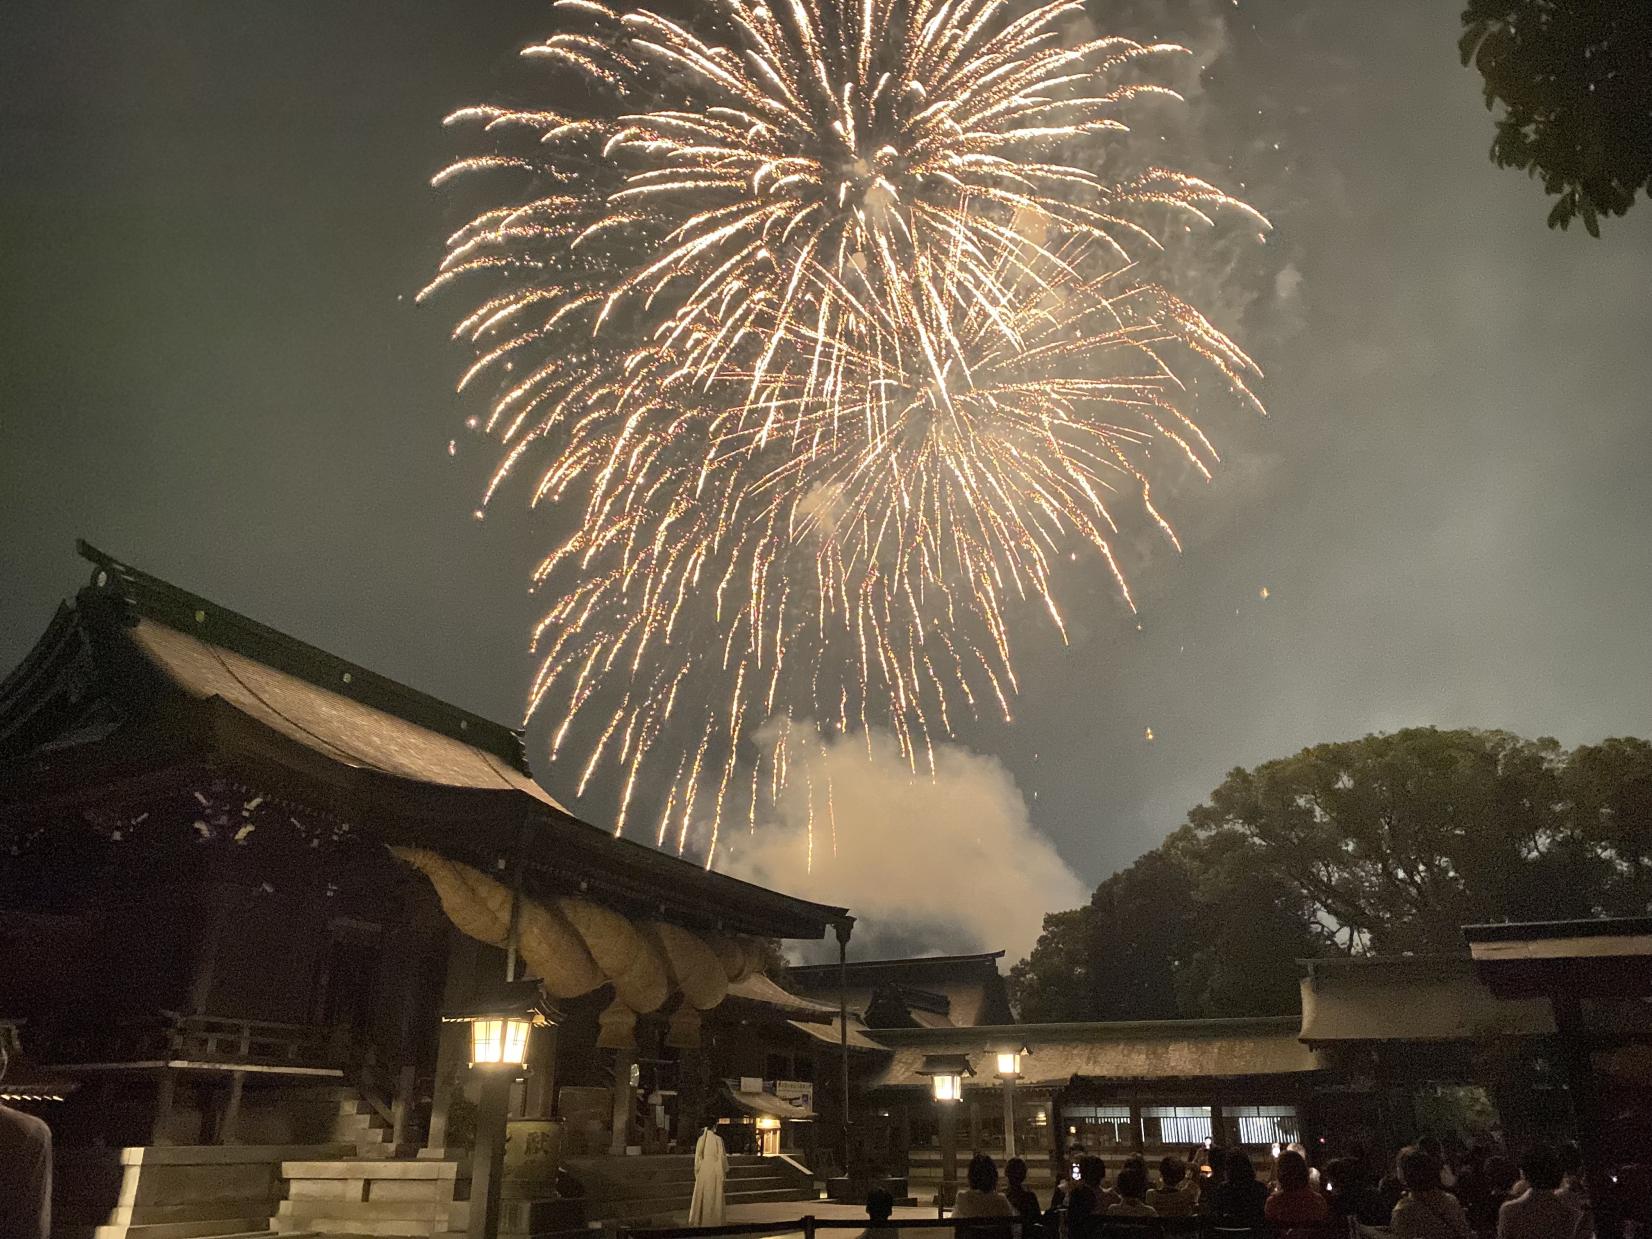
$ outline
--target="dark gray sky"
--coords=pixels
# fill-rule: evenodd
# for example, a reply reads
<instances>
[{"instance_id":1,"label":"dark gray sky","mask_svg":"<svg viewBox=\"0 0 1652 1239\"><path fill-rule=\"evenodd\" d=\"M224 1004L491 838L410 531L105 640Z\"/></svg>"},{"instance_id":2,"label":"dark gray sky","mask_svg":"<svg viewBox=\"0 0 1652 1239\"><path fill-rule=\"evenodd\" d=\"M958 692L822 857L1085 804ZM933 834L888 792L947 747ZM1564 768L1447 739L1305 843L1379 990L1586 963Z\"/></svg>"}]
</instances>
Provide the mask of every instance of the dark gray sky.
<instances>
[{"instance_id":1,"label":"dark gray sky","mask_svg":"<svg viewBox=\"0 0 1652 1239\"><path fill-rule=\"evenodd\" d=\"M1457 5L1398 1L1162 2L1117 6L1126 33L1183 39L1208 54L1210 91L1194 101L1202 157L1276 221L1268 264L1240 271L1218 308L1266 368L1267 421L1220 424L1232 466L1212 486L1174 502L1187 551L1152 555L1135 568L1143 631L1100 588L1078 605L1078 641L1064 652L1028 645L1017 723L960 737L1008 766L1042 832L1088 886L1157 841L1230 769L1323 741L1419 723L1499 726L1574 742L1652 730L1652 486L1652 206L1643 203L1599 240L1547 231L1539 188L1486 159L1492 123L1455 51ZM547 27L548 3L309 0L13 4L0 48L0 663L12 664L87 572L71 551L77 534L158 574L441 696L509 721L520 713L532 606L523 583L545 533L502 501L486 523L470 519L489 462L477 449L446 455L467 411L448 391L462 359L446 342L446 311L412 307L452 217L424 182L454 149L436 122L452 106L519 87L515 48ZM567 795L570 771L538 764L548 786Z\"/></svg>"}]
</instances>

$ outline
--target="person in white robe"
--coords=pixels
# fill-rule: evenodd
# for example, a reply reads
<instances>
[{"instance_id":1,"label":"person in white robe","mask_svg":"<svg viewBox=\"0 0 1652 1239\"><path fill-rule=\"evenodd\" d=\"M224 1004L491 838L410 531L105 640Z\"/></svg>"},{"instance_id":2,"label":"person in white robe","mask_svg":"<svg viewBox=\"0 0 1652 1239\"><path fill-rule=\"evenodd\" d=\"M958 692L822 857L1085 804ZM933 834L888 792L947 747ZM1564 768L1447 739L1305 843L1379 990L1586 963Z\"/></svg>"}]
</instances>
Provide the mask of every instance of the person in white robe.
<instances>
[{"instance_id":1,"label":"person in white robe","mask_svg":"<svg viewBox=\"0 0 1652 1239\"><path fill-rule=\"evenodd\" d=\"M687 1221L689 1226L714 1226L725 1222L725 1184L727 1165L727 1153L723 1140L715 1131L716 1117L708 1116L695 1146L694 1159L694 1186Z\"/></svg>"}]
</instances>

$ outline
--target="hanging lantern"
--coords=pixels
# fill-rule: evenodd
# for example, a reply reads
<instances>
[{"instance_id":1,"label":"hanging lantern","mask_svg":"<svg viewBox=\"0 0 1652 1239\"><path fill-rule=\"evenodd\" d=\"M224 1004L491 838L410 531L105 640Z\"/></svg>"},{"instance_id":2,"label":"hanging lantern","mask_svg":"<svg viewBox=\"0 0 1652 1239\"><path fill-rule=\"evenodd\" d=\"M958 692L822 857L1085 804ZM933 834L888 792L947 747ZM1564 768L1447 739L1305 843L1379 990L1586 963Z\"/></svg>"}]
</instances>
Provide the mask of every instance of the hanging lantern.
<instances>
[{"instance_id":1,"label":"hanging lantern","mask_svg":"<svg viewBox=\"0 0 1652 1239\"><path fill-rule=\"evenodd\" d=\"M538 981L528 980L501 984L486 999L473 1006L443 1015L443 1022L468 1024L470 1033L470 1065L474 1068L510 1068L521 1070L527 1064L532 1028L554 1024L553 1009L545 1003Z\"/></svg>"},{"instance_id":2,"label":"hanging lantern","mask_svg":"<svg viewBox=\"0 0 1652 1239\"><path fill-rule=\"evenodd\" d=\"M937 1055L926 1055L918 1073L930 1078L933 1098L938 1102L955 1102L961 1100L964 1075L973 1074L967 1055L958 1054L941 1054Z\"/></svg>"}]
</instances>

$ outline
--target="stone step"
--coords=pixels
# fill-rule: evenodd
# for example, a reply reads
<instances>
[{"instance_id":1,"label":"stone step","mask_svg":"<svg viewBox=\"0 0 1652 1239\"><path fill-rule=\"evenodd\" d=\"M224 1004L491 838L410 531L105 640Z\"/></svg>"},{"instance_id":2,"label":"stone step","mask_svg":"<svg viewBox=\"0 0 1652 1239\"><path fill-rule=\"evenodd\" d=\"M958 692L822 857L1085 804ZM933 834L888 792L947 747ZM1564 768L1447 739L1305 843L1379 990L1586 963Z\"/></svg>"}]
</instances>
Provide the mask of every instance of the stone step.
<instances>
[{"instance_id":1,"label":"stone step","mask_svg":"<svg viewBox=\"0 0 1652 1239\"><path fill-rule=\"evenodd\" d=\"M303 1178L290 1180L287 1185L287 1201L362 1201L364 1184L368 1189L367 1200L394 1200L451 1201L454 1190L454 1179L383 1179Z\"/></svg>"},{"instance_id":2,"label":"stone step","mask_svg":"<svg viewBox=\"0 0 1652 1239\"><path fill-rule=\"evenodd\" d=\"M587 1216L591 1220L621 1219L671 1214L687 1209L692 1198L691 1192L592 1201L588 1198L584 1200ZM726 1191L725 1198L728 1203L757 1203L779 1201L804 1201L816 1199L815 1194L787 1186L759 1188L748 1191Z\"/></svg>"},{"instance_id":3,"label":"stone step","mask_svg":"<svg viewBox=\"0 0 1652 1239\"><path fill-rule=\"evenodd\" d=\"M335 1198L308 1197L286 1199L279 1202L275 1218L309 1224L311 1229L324 1230L335 1229L320 1220L344 1217L361 1221L384 1220L419 1220L428 1223L447 1218L452 1200L428 1199L405 1199L351 1200Z\"/></svg>"},{"instance_id":4,"label":"stone step","mask_svg":"<svg viewBox=\"0 0 1652 1239\"><path fill-rule=\"evenodd\" d=\"M649 1164L656 1159L633 1159L623 1162L613 1158L609 1165L598 1168L566 1164L570 1172L583 1181L617 1183L650 1182L692 1182L694 1177L693 1162L672 1160L668 1163ZM767 1177L784 1172L780 1168L785 1163L761 1161L755 1163L730 1166L726 1177L730 1180Z\"/></svg>"},{"instance_id":5,"label":"stone step","mask_svg":"<svg viewBox=\"0 0 1652 1239\"><path fill-rule=\"evenodd\" d=\"M105 1211L104 1221L111 1225L123 1225L130 1228L163 1224L202 1222L220 1225L225 1218L262 1217L271 1201L266 1192L255 1195L224 1196L203 1200L178 1200L115 1206Z\"/></svg>"},{"instance_id":6,"label":"stone step","mask_svg":"<svg viewBox=\"0 0 1652 1239\"><path fill-rule=\"evenodd\" d=\"M670 1179L645 1179L627 1183L607 1181L600 1184L587 1183L586 1200L617 1200L681 1196L686 1199L692 1193L694 1182L693 1175ZM771 1172L763 1174L729 1176L726 1181L726 1192L731 1196L745 1192L758 1192L774 1190L805 1190L800 1182L788 1176Z\"/></svg>"},{"instance_id":7,"label":"stone step","mask_svg":"<svg viewBox=\"0 0 1652 1239\"><path fill-rule=\"evenodd\" d=\"M93 1239L202 1239L229 1234L241 1234L256 1233L268 1230L270 1220L266 1217L250 1217L166 1222L130 1225L107 1225L95 1227L91 1232Z\"/></svg>"},{"instance_id":8,"label":"stone step","mask_svg":"<svg viewBox=\"0 0 1652 1239\"><path fill-rule=\"evenodd\" d=\"M565 1160L568 1166L575 1170L596 1169L617 1165L629 1168L677 1164L693 1166L693 1153L674 1153L621 1157L609 1155L588 1155L571 1157ZM775 1159L757 1154L731 1154L728 1159L730 1167L761 1165Z\"/></svg>"},{"instance_id":9,"label":"stone step","mask_svg":"<svg viewBox=\"0 0 1652 1239\"><path fill-rule=\"evenodd\" d=\"M818 1200L818 1193L806 1191L789 1185L776 1187L769 1187L747 1191L726 1191L726 1200L730 1203L751 1203L767 1201L799 1201Z\"/></svg>"},{"instance_id":10,"label":"stone step","mask_svg":"<svg viewBox=\"0 0 1652 1239\"><path fill-rule=\"evenodd\" d=\"M347 1218L319 1218L308 1224L288 1224L280 1218L272 1220L273 1233L288 1239L301 1235L400 1236L412 1236L427 1239L434 1235L450 1233L452 1228L436 1231L430 1221L394 1219L366 1220Z\"/></svg>"},{"instance_id":11,"label":"stone step","mask_svg":"<svg viewBox=\"0 0 1652 1239\"><path fill-rule=\"evenodd\" d=\"M458 1168L453 1161L433 1158L386 1161L358 1158L340 1158L325 1160L295 1160L281 1162L281 1173L284 1178L331 1179L358 1179L366 1177L376 1180L391 1179L454 1179Z\"/></svg>"}]
</instances>

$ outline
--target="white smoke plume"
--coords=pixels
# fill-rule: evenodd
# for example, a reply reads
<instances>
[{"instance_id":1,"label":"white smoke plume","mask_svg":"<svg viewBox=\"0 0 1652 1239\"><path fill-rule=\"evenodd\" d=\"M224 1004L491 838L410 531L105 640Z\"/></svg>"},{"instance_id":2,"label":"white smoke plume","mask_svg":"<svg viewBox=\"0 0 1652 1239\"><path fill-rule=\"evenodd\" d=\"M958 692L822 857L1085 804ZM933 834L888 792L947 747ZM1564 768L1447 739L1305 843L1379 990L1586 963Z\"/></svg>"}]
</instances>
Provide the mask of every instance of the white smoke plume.
<instances>
[{"instance_id":1,"label":"white smoke plume","mask_svg":"<svg viewBox=\"0 0 1652 1239\"><path fill-rule=\"evenodd\" d=\"M730 874L805 898L848 907L858 919L854 940L855 955L940 954L1006 949L1006 964L1024 957L1037 938L1045 911L1082 904L1088 892L1046 839L1033 828L1026 803L1007 770L997 760L951 744L936 747L934 774L913 772L890 736L874 733L794 746L788 783L769 821L758 820L753 834L724 835L717 866Z\"/></svg>"}]
</instances>

